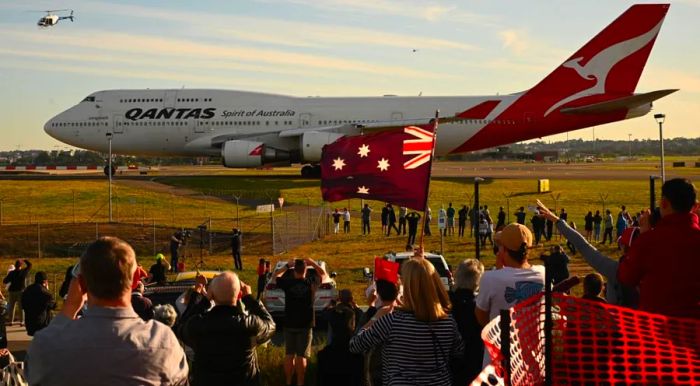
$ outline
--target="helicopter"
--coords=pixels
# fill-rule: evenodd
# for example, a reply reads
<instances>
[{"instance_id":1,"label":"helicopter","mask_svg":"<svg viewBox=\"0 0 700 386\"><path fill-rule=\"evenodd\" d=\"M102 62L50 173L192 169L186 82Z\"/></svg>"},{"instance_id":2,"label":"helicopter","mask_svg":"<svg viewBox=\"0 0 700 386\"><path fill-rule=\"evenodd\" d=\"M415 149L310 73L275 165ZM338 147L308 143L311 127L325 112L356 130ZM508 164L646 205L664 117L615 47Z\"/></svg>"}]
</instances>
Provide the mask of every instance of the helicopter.
<instances>
[{"instance_id":1,"label":"helicopter","mask_svg":"<svg viewBox=\"0 0 700 386\"><path fill-rule=\"evenodd\" d=\"M36 24L40 27L50 27L56 25L59 21L68 19L72 22L74 21L73 10L67 9L61 9L59 10L55 10L37 11L40 12L46 12L46 16L42 17ZM55 14L55 12L67 12L70 11L70 15L66 16L60 16Z\"/></svg>"}]
</instances>

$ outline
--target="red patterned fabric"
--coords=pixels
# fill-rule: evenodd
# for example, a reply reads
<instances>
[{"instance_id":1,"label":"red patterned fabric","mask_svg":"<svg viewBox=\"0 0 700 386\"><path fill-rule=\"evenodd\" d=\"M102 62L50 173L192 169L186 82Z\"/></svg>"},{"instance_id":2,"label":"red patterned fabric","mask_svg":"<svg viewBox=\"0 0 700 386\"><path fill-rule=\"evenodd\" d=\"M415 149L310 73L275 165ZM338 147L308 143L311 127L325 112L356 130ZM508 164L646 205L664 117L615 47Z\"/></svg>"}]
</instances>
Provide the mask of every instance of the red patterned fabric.
<instances>
[{"instance_id":1,"label":"red patterned fabric","mask_svg":"<svg viewBox=\"0 0 700 386\"><path fill-rule=\"evenodd\" d=\"M553 294L553 358L553 385L572 384L648 384L693 385L700 384L700 320L669 317L581 299L559 294ZM511 385L544 384L544 296L541 294L530 298L511 309ZM482 335L498 374L503 374L501 363L499 318L495 318L483 329Z\"/></svg>"},{"instance_id":2,"label":"red patterned fabric","mask_svg":"<svg viewBox=\"0 0 700 386\"><path fill-rule=\"evenodd\" d=\"M340 138L334 143L324 146L321 161L321 188L323 200L331 202L353 198L383 201L416 210L424 210L427 202L427 187L430 177L430 171L435 140L436 123L419 127L415 126L358 136Z\"/></svg>"}]
</instances>

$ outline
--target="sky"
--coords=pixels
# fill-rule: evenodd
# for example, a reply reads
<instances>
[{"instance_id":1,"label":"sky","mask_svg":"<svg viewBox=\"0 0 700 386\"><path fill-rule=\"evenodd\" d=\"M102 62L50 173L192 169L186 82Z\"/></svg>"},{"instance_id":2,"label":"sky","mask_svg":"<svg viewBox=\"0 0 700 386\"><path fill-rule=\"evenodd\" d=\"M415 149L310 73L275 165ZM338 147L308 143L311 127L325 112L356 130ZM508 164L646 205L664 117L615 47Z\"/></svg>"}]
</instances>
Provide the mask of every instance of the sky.
<instances>
[{"instance_id":1,"label":"sky","mask_svg":"<svg viewBox=\"0 0 700 386\"><path fill-rule=\"evenodd\" d=\"M463 0L451 1L389 0L342 0L102 1L85 0L13 1L0 1L0 150L23 149L63 150L66 146L45 134L42 127L47 120L77 103L93 91L109 89L184 88L213 88L267 92L297 96L376 96L388 94L407 96L495 95L523 91L533 86L634 3L604 0L510 1ZM665 112L664 137L700 137L700 126L695 114L700 107L700 0L673 1L637 88L637 93L675 87L682 90L656 102L652 114L618 123L570 132L568 138L629 139L658 138L658 127L653 118L653 112ZM35 11L70 7L75 13L75 22L63 20L56 26L42 30L35 24L44 13ZM567 139L565 134L543 138L548 141Z\"/></svg>"}]
</instances>

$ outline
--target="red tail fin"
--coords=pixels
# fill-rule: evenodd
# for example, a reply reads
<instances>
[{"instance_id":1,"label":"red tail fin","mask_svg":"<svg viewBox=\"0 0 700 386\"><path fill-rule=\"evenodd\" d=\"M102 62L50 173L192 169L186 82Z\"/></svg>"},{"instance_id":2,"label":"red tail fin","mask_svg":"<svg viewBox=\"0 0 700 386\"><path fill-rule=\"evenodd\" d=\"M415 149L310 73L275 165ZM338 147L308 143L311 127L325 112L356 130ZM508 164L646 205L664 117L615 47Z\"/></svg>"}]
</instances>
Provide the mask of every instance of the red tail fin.
<instances>
[{"instance_id":1,"label":"red tail fin","mask_svg":"<svg viewBox=\"0 0 700 386\"><path fill-rule=\"evenodd\" d=\"M533 98L543 104L544 117L570 102L598 95L597 101L632 94L637 84L670 4L639 4L631 7L601 32L569 58L538 84L526 93L527 99ZM587 98L588 103L593 101Z\"/></svg>"}]
</instances>

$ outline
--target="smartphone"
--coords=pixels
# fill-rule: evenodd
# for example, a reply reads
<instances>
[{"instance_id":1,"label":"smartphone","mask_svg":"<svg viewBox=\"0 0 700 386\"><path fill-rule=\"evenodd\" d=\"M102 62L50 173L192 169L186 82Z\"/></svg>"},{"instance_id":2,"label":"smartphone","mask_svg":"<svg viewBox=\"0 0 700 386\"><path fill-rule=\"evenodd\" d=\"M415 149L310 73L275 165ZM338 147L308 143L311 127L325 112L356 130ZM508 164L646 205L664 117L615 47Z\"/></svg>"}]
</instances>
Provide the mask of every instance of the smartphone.
<instances>
[{"instance_id":1,"label":"smartphone","mask_svg":"<svg viewBox=\"0 0 700 386\"><path fill-rule=\"evenodd\" d=\"M80 262L79 262L75 264L72 269L71 274L74 278L78 278L78 277L80 273Z\"/></svg>"}]
</instances>

